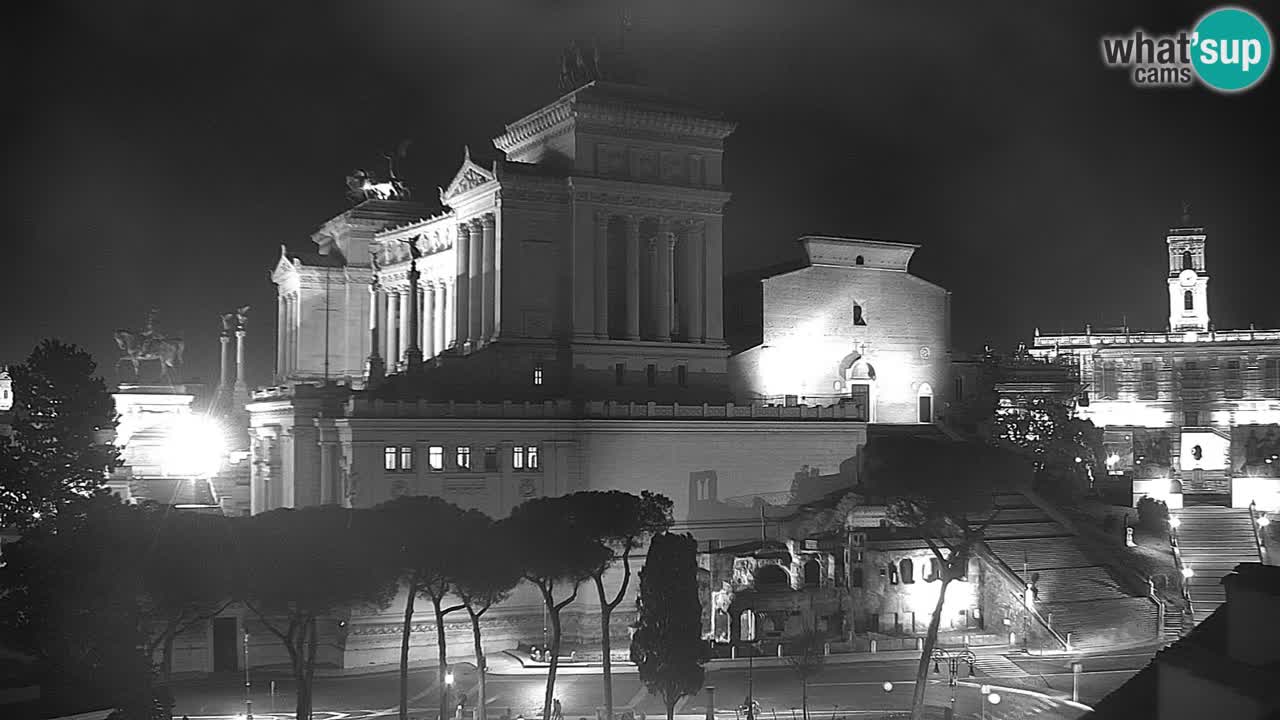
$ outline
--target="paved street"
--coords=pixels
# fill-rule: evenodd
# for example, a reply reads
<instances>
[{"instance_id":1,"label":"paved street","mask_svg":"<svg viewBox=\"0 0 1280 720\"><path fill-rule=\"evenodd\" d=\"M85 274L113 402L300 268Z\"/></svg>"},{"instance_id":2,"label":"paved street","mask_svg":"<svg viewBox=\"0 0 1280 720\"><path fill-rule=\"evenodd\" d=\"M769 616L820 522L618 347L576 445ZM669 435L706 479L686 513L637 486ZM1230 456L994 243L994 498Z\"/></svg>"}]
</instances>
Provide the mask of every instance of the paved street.
<instances>
[{"instance_id":1,"label":"paved street","mask_svg":"<svg viewBox=\"0 0 1280 720\"><path fill-rule=\"evenodd\" d=\"M909 704L916 664L914 660L876 660L828 665L809 685L809 708L816 720L857 716L871 711L902 710ZM395 714L398 695L398 673L393 671L357 676L316 678L315 703L320 720L351 720ZM1071 657L1042 658L1013 655L1010 659L1029 676L1021 678L969 678L964 672L956 691L957 717L980 717L983 709L977 686L981 683L1036 691L1055 697L1069 697L1072 690ZM223 676L179 683L176 716L229 717L244 712L243 676ZM1154 650L1126 650L1081 658L1080 700L1088 705L1112 691L1150 660ZM793 669L785 667L754 667L750 673L754 695L762 709L761 720L791 720L793 707L798 718L801 698L800 683ZM490 674L488 685L490 717L497 720L510 708L512 716L532 717L540 712L545 674ZM560 674L556 690L568 719L593 718L602 701L601 680L598 674ZM1003 691L1000 706L986 706L987 718L1046 717L1073 717L1077 714L1057 702ZM744 668L709 671L706 684L713 686L720 720L729 720L746 695L748 670ZM261 674L253 679L254 716L289 717L293 707L292 683L285 676L275 676L276 692L273 706L269 680ZM644 692L635 673L614 673L614 693L617 709L631 708L652 717L666 714L660 700ZM416 718L435 717L439 693L433 668L410 670L410 703ZM456 666L456 684L450 693L465 692L468 709L476 702L476 674L471 666ZM676 712L686 715L705 715L707 692L681 702ZM950 691L943 676L931 676L930 701L940 704L949 701ZM891 692L884 691L884 682L892 683Z\"/></svg>"}]
</instances>

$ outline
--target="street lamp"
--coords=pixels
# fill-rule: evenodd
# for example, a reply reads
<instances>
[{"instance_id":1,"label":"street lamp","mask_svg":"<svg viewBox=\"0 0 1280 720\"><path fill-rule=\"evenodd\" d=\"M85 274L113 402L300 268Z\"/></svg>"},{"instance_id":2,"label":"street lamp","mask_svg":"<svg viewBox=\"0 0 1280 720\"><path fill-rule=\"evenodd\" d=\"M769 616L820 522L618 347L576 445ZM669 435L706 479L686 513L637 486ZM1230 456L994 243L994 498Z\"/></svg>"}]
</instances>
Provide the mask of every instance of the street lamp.
<instances>
[{"instance_id":1,"label":"street lamp","mask_svg":"<svg viewBox=\"0 0 1280 720\"><path fill-rule=\"evenodd\" d=\"M1168 521L1170 528L1175 530L1179 528L1181 524L1181 519L1175 515L1170 517Z\"/></svg>"},{"instance_id":2,"label":"street lamp","mask_svg":"<svg viewBox=\"0 0 1280 720\"><path fill-rule=\"evenodd\" d=\"M1190 566L1184 565L1181 570L1181 574L1185 579L1189 579L1194 576L1194 571Z\"/></svg>"},{"instance_id":3,"label":"street lamp","mask_svg":"<svg viewBox=\"0 0 1280 720\"><path fill-rule=\"evenodd\" d=\"M988 696L991 694L991 686L983 684L985 685L980 686L981 702L981 719L986 720L986 715L985 708Z\"/></svg>"},{"instance_id":4,"label":"street lamp","mask_svg":"<svg viewBox=\"0 0 1280 720\"><path fill-rule=\"evenodd\" d=\"M935 648L930 656L934 663L935 673L940 673L939 663L943 661L947 663L949 675L949 685L951 689L951 705L945 710L948 718L953 717L956 694L957 678L959 674L960 664L963 662L968 664L970 677L972 676L974 664L976 657L972 651L966 649L961 651L953 651L945 649Z\"/></svg>"},{"instance_id":5,"label":"street lamp","mask_svg":"<svg viewBox=\"0 0 1280 720\"><path fill-rule=\"evenodd\" d=\"M246 720L253 720L252 706L250 694L251 689L249 663L249 634L246 629L243 634L244 667L245 671L245 694Z\"/></svg>"}]
</instances>

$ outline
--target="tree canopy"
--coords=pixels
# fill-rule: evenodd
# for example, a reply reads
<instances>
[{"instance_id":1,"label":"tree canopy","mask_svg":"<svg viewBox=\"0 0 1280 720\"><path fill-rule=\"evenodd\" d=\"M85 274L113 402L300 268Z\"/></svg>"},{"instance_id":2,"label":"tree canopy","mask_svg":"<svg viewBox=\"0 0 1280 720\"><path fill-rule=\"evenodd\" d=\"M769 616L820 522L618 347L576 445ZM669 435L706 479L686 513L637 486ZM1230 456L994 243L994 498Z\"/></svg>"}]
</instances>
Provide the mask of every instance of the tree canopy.
<instances>
[{"instance_id":1,"label":"tree canopy","mask_svg":"<svg viewBox=\"0 0 1280 720\"><path fill-rule=\"evenodd\" d=\"M116 422L114 402L102 378L94 375L97 367L91 356L79 347L47 339L34 349L25 362L10 368L15 398L12 442L0 443L0 510L0 526L29 527L53 515L73 501L105 491L105 473L119 462L117 451L110 441Z\"/></svg>"},{"instance_id":2,"label":"tree canopy","mask_svg":"<svg viewBox=\"0 0 1280 720\"><path fill-rule=\"evenodd\" d=\"M637 601L639 616L631 645L631 658L638 668L640 679L651 692L663 698L669 720L673 717L674 707L680 698L697 693L702 687L705 676L704 663L710 658L710 648L701 636L702 612L697 579L697 544L691 535L664 534L655 535L650 544L645 564L640 573L640 593Z\"/></svg>"}]
</instances>

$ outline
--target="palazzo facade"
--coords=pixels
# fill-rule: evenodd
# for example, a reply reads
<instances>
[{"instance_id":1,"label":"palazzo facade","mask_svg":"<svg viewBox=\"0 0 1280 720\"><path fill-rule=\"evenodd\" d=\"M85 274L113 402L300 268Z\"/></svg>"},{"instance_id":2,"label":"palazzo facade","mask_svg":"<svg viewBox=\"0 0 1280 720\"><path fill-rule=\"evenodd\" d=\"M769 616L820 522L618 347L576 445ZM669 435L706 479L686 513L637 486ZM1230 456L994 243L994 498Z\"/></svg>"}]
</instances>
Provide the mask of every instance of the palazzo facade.
<instances>
[{"instance_id":1,"label":"palazzo facade","mask_svg":"<svg viewBox=\"0 0 1280 720\"><path fill-rule=\"evenodd\" d=\"M1184 217L1183 225L1171 228L1166 235L1168 326L1164 332L1095 332L1088 326L1083 334L1036 334L1031 353L1040 358L1074 364L1089 389L1077 412L1104 430L1110 475L1133 479L1134 501L1147 494L1180 506L1184 494L1206 496L1244 508L1254 500L1263 511L1280 511L1280 478L1275 461L1280 459L1280 330L1221 330L1212 325L1208 299L1207 232Z\"/></svg>"}]
</instances>

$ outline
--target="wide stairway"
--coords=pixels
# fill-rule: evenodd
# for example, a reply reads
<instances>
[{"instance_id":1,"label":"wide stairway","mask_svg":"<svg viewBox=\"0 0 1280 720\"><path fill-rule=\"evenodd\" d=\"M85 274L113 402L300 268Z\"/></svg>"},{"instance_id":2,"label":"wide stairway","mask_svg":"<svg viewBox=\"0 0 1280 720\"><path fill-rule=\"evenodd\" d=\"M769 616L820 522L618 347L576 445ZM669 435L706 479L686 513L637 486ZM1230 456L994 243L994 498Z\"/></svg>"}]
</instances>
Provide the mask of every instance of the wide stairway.
<instances>
[{"instance_id":1,"label":"wide stairway","mask_svg":"<svg viewBox=\"0 0 1280 720\"><path fill-rule=\"evenodd\" d=\"M1184 566L1191 568L1193 575L1187 581L1196 625L1225 602L1225 589L1221 583L1222 578L1232 572L1239 563L1261 561L1254 534L1249 510L1212 506L1189 506L1171 513L1180 519L1177 537Z\"/></svg>"},{"instance_id":2,"label":"wide stairway","mask_svg":"<svg viewBox=\"0 0 1280 720\"><path fill-rule=\"evenodd\" d=\"M1035 583L1037 609L1056 632L1065 637L1070 632L1073 649L1105 647L1112 644L1158 638L1160 632L1157 606L1149 598L1132 596L1117 582L1100 558L1093 558L1074 534L1020 493L997 494L995 501L1001 512L987 530L985 545L1024 583Z\"/></svg>"}]
</instances>

